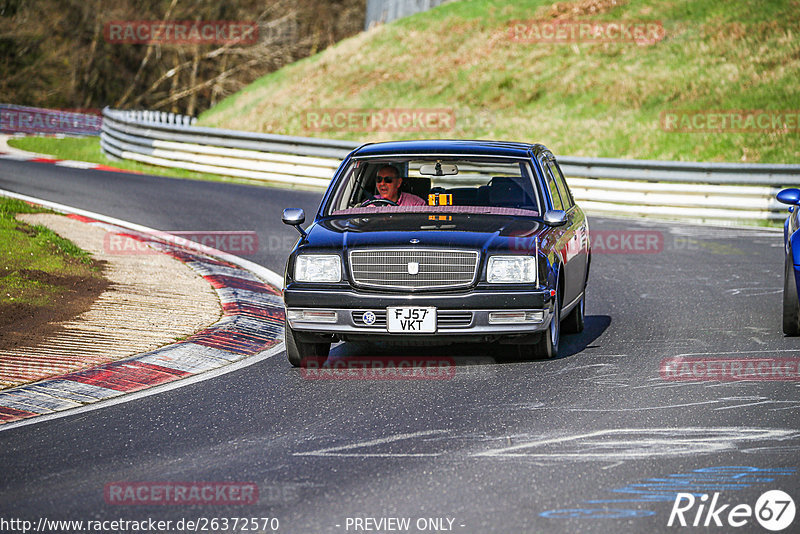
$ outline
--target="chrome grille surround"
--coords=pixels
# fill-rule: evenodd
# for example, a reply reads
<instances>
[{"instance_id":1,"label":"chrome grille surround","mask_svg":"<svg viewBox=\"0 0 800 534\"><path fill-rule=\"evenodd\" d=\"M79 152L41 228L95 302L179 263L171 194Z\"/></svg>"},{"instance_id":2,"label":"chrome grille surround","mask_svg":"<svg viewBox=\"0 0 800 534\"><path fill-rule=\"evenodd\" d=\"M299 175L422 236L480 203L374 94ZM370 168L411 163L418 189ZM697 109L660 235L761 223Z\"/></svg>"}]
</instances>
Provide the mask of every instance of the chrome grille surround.
<instances>
[{"instance_id":1,"label":"chrome grille surround","mask_svg":"<svg viewBox=\"0 0 800 534\"><path fill-rule=\"evenodd\" d=\"M384 249L358 249L349 251L349 269L352 282L357 286L406 290L410 291L467 287L475 282L480 255L477 250L413 248L386 248ZM409 262L418 262L420 271L415 275L408 274L408 266Z\"/></svg>"}]
</instances>

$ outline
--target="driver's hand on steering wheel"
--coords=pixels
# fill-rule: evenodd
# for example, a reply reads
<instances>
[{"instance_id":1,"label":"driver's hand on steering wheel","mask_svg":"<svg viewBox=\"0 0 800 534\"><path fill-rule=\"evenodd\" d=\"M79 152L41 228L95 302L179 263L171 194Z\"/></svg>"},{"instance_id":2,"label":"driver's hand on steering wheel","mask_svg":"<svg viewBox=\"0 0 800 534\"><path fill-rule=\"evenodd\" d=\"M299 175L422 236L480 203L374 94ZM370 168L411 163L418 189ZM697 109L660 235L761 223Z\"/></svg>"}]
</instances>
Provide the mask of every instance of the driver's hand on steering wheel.
<instances>
[{"instance_id":1,"label":"driver's hand on steering wheel","mask_svg":"<svg viewBox=\"0 0 800 534\"><path fill-rule=\"evenodd\" d=\"M398 206L399 204L391 200L385 198L379 197L375 197L367 200L358 205L358 207L366 207L372 205L381 205Z\"/></svg>"}]
</instances>

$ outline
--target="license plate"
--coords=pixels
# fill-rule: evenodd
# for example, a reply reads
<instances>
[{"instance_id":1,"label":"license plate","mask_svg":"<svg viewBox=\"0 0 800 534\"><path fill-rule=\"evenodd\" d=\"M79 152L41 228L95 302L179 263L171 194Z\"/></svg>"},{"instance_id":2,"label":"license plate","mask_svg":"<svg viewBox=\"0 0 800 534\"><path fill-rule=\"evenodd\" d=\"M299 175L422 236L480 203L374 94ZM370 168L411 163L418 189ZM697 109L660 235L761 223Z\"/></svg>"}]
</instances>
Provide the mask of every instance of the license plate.
<instances>
[{"instance_id":1,"label":"license plate","mask_svg":"<svg viewBox=\"0 0 800 534\"><path fill-rule=\"evenodd\" d=\"M435 333L436 329L436 307L389 307L387 310L387 330L391 333Z\"/></svg>"}]
</instances>

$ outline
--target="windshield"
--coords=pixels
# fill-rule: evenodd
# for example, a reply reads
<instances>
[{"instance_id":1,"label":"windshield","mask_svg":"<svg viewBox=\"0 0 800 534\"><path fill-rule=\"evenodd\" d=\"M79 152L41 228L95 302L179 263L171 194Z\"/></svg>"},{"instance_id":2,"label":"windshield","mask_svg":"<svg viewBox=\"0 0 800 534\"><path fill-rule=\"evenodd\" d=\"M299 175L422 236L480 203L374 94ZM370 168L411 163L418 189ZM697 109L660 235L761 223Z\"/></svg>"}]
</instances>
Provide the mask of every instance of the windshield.
<instances>
[{"instance_id":1,"label":"windshield","mask_svg":"<svg viewBox=\"0 0 800 534\"><path fill-rule=\"evenodd\" d=\"M445 159L440 156L435 158L388 158L354 159L338 182L323 215L344 215L383 212L468 213L483 214L535 216L540 213L541 198L531 178L530 163L524 160L475 158L467 159Z\"/></svg>"}]
</instances>

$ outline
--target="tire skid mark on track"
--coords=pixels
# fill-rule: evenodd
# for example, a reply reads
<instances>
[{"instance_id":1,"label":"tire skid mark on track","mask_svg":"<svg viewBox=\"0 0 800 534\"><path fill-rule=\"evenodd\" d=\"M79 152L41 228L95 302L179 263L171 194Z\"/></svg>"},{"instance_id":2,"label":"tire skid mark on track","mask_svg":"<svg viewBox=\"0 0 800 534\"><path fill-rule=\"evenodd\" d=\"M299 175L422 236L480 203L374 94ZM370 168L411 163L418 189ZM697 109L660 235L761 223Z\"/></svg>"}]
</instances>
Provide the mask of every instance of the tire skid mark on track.
<instances>
[{"instance_id":1,"label":"tire skid mark on track","mask_svg":"<svg viewBox=\"0 0 800 534\"><path fill-rule=\"evenodd\" d=\"M625 428L600 430L581 434L540 438L506 447L484 451L473 455L478 457L534 459L548 461L620 461L673 456L689 456L741 450L744 443L763 441L796 441L800 434L793 430L765 428L735 427L686 427L682 428Z\"/></svg>"},{"instance_id":2,"label":"tire skid mark on track","mask_svg":"<svg viewBox=\"0 0 800 534\"><path fill-rule=\"evenodd\" d=\"M82 215L67 214L72 218L138 240L187 264L214 287L223 306L223 316L218 322L180 342L135 356L0 392L0 428L40 416L69 410L111 398L151 388L215 370L276 347L280 343L283 330L284 312L280 291L240 266L195 250L189 250L147 234L127 229Z\"/></svg>"},{"instance_id":3,"label":"tire skid mark on track","mask_svg":"<svg viewBox=\"0 0 800 534\"><path fill-rule=\"evenodd\" d=\"M766 397L721 397L713 399L691 402L649 406L613 407L596 408L580 406L548 405L541 402L534 404L497 405L495 406L510 410L550 410L559 412L604 413L615 412L620 413L671 410L680 410L700 406L706 406L715 411L727 410L759 405L780 406L768 408L772 410L800 409L800 400L773 400Z\"/></svg>"},{"instance_id":4,"label":"tire skid mark on track","mask_svg":"<svg viewBox=\"0 0 800 534\"><path fill-rule=\"evenodd\" d=\"M774 446L760 446L761 451L799 447L800 432L786 429L743 427L683 427L679 428L623 428L598 430L580 433L541 435L486 436L480 439L443 430L432 430L397 434L294 453L295 456L346 458L419 458L460 455L464 457L501 461L534 461L549 465L565 462L619 462L668 457L692 456L743 451L751 448L750 443L775 442ZM482 450L462 450L465 441L481 444L491 441L502 442L502 446L491 446Z\"/></svg>"}]
</instances>

